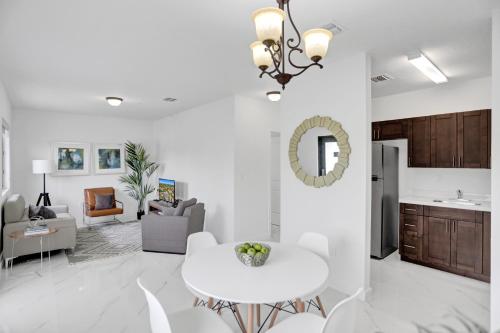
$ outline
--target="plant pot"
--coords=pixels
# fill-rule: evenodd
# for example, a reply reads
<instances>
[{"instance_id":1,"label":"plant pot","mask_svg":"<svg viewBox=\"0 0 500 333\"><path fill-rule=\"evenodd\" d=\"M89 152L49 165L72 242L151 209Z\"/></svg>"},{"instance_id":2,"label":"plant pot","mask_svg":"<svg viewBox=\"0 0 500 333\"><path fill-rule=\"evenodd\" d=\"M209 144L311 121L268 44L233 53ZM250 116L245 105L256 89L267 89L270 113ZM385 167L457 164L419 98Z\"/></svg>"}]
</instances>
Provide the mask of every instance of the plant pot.
<instances>
[{"instance_id":1,"label":"plant pot","mask_svg":"<svg viewBox=\"0 0 500 333\"><path fill-rule=\"evenodd\" d=\"M145 215L145 212L144 211L141 211L137 212L137 220L141 220L143 215Z\"/></svg>"}]
</instances>

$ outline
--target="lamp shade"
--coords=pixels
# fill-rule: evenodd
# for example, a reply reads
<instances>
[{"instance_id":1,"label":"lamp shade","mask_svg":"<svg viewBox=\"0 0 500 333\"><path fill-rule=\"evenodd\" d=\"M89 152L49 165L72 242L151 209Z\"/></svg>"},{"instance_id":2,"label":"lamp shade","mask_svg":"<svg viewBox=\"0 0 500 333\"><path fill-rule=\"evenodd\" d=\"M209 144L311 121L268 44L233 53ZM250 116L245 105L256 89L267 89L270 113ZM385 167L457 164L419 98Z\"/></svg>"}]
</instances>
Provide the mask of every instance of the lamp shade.
<instances>
[{"instance_id":1,"label":"lamp shade","mask_svg":"<svg viewBox=\"0 0 500 333\"><path fill-rule=\"evenodd\" d=\"M32 162L32 166L33 174L47 174L52 172L52 165L51 161L47 160L33 160Z\"/></svg>"},{"instance_id":2,"label":"lamp shade","mask_svg":"<svg viewBox=\"0 0 500 333\"><path fill-rule=\"evenodd\" d=\"M256 31L258 39L262 42L269 41L277 42L280 40L282 33L282 24L284 20L286 15L284 11L278 8L272 7L266 7L256 11L252 14L252 18L255 24Z\"/></svg>"},{"instance_id":3,"label":"lamp shade","mask_svg":"<svg viewBox=\"0 0 500 333\"><path fill-rule=\"evenodd\" d=\"M267 47L261 42L260 41L256 41L250 45L250 47L252 51L254 64L259 68L262 70L264 70L270 67L273 63L272 57L270 52L265 50Z\"/></svg>"},{"instance_id":4,"label":"lamp shade","mask_svg":"<svg viewBox=\"0 0 500 333\"><path fill-rule=\"evenodd\" d=\"M312 29L305 32L303 36L304 36L305 45L306 53L307 57L313 61L317 62L326 56L330 40L334 37L331 31L324 29Z\"/></svg>"}]
</instances>

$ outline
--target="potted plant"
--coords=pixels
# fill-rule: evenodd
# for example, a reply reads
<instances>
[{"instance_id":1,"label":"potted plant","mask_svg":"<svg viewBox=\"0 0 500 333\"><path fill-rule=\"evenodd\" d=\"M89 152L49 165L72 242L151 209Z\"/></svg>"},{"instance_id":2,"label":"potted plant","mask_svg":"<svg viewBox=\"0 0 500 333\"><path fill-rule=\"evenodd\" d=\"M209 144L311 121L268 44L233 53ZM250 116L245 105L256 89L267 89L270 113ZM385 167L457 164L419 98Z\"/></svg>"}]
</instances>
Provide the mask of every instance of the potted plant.
<instances>
[{"instance_id":1,"label":"potted plant","mask_svg":"<svg viewBox=\"0 0 500 333\"><path fill-rule=\"evenodd\" d=\"M139 221L144 214L144 206L147 196L155 191L155 187L149 183L151 177L159 167L158 163L149 160L150 156L147 153L143 145L127 141L125 144L125 148L126 154L125 161L130 172L126 175L121 176L119 179L121 183L126 184L125 191L134 199L138 202L137 218Z\"/></svg>"}]
</instances>

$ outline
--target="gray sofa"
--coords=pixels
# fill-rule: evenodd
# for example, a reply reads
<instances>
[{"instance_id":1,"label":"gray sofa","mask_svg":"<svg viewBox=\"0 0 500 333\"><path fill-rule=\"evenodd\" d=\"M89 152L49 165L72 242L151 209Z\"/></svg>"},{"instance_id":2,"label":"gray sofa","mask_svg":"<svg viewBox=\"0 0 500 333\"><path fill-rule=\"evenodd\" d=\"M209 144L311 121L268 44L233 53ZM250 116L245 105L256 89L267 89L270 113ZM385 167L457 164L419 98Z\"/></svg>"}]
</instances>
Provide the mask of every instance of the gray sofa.
<instances>
[{"instance_id":1,"label":"gray sofa","mask_svg":"<svg viewBox=\"0 0 500 333\"><path fill-rule=\"evenodd\" d=\"M4 204L4 214L3 241L3 254L4 258L16 257L29 254L40 253L40 242L38 237L18 240L15 245L13 254L12 252L12 245L13 241L9 236L12 232L25 229L29 224L28 209L22 196L18 194L15 194L10 196ZM76 232L77 230L75 218L69 214L67 206L50 206L49 208L53 210L58 217L44 220L50 228L58 228L58 232L50 236L50 242L44 242L44 251L63 249L74 249L76 245Z\"/></svg>"},{"instance_id":2,"label":"gray sofa","mask_svg":"<svg viewBox=\"0 0 500 333\"><path fill-rule=\"evenodd\" d=\"M190 234L203 231L204 225L205 209L203 203L197 203L187 207L182 211L178 209L170 209L166 208L150 212L142 218L142 241L143 251L162 252L166 253L185 254L187 239Z\"/></svg>"}]
</instances>

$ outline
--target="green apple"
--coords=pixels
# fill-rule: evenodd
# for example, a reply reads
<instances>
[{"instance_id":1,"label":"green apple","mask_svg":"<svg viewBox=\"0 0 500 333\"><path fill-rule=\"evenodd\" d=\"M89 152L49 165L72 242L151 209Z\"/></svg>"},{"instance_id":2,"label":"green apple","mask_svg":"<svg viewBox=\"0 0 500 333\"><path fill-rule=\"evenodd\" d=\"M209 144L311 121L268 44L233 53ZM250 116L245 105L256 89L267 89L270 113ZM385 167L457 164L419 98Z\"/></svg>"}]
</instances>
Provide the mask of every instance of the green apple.
<instances>
[{"instance_id":1,"label":"green apple","mask_svg":"<svg viewBox=\"0 0 500 333\"><path fill-rule=\"evenodd\" d=\"M262 249L262 245L258 243L255 243L253 246L254 249L258 251L260 251Z\"/></svg>"},{"instance_id":2,"label":"green apple","mask_svg":"<svg viewBox=\"0 0 500 333\"><path fill-rule=\"evenodd\" d=\"M243 247L247 250L251 248L251 245L249 243L245 243L244 245L243 243Z\"/></svg>"},{"instance_id":3,"label":"green apple","mask_svg":"<svg viewBox=\"0 0 500 333\"><path fill-rule=\"evenodd\" d=\"M248 250L244 248L246 247L240 246L237 250L238 253L246 253L247 251Z\"/></svg>"},{"instance_id":4,"label":"green apple","mask_svg":"<svg viewBox=\"0 0 500 333\"><path fill-rule=\"evenodd\" d=\"M256 254L256 250L254 248L250 248L247 250L247 254L251 256L254 256Z\"/></svg>"},{"instance_id":5,"label":"green apple","mask_svg":"<svg viewBox=\"0 0 500 333\"><path fill-rule=\"evenodd\" d=\"M261 253L266 254L269 252L269 249L265 247L261 247L263 248L260 250Z\"/></svg>"}]
</instances>

